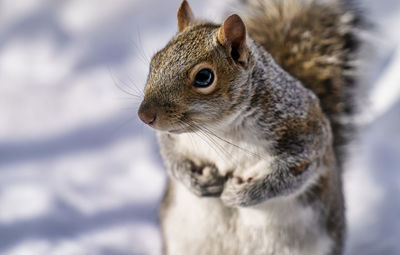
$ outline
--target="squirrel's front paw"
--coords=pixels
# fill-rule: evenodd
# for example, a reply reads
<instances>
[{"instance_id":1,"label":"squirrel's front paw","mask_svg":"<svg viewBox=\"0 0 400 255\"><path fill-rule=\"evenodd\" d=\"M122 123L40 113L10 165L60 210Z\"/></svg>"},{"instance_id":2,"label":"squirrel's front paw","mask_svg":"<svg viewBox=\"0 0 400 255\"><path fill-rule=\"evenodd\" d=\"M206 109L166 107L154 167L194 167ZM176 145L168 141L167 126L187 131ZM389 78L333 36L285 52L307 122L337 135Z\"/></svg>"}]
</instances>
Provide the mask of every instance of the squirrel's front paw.
<instances>
[{"instance_id":1,"label":"squirrel's front paw","mask_svg":"<svg viewBox=\"0 0 400 255\"><path fill-rule=\"evenodd\" d=\"M259 202L262 196L261 194L261 190L258 189L257 180L253 178L247 178L245 179L241 177L237 177L233 176L226 181L224 189L221 195L221 199L225 205L233 207L242 206L248 206L253 205Z\"/></svg>"},{"instance_id":2,"label":"squirrel's front paw","mask_svg":"<svg viewBox=\"0 0 400 255\"><path fill-rule=\"evenodd\" d=\"M186 167L185 176L183 181L186 186L194 193L199 196L219 196L223 189L224 184L226 180L226 177L220 175L217 168L212 164L204 164L197 166L191 161L186 163Z\"/></svg>"}]
</instances>

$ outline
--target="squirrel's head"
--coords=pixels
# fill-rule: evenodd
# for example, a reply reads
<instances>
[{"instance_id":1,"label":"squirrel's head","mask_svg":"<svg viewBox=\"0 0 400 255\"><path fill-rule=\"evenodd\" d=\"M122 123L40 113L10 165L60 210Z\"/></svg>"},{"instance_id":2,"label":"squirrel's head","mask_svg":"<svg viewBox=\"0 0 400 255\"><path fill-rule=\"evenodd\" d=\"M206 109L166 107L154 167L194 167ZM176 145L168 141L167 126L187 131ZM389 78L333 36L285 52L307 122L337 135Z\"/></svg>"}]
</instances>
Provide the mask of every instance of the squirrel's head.
<instances>
[{"instance_id":1,"label":"squirrel's head","mask_svg":"<svg viewBox=\"0 0 400 255\"><path fill-rule=\"evenodd\" d=\"M178 33L167 45L152 58L143 101L140 106L138 113L141 120L152 127L160 130L179 133L195 131L203 127L217 127L233 116L240 101L241 93L249 76L249 51L246 41L246 28L240 17L234 14L225 19L222 25L216 25L211 23L197 22L187 2L183 0L177 13L178 25Z\"/></svg>"}]
</instances>

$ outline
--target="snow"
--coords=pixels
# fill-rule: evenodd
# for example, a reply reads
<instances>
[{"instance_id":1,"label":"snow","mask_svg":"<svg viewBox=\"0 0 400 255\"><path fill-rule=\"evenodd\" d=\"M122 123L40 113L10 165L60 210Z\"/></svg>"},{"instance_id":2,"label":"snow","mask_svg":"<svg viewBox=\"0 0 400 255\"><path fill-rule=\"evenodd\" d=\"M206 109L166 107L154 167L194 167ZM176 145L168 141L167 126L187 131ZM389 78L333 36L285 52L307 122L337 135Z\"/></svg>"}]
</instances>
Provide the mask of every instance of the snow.
<instances>
[{"instance_id":1,"label":"snow","mask_svg":"<svg viewBox=\"0 0 400 255\"><path fill-rule=\"evenodd\" d=\"M135 115L146 78L150 57L172 37L176 30L175 11L179 4L178 0L156 0L52 1L48 0L22 1L0 0L0 255L95 254L160 254L161 242L157 217L157 209L165 183L166 175L159 155L154 132L142 124ZM377 29L369 35L373 52L365 58L362 84L369 98L366 102L362 127L357 142L351 146L351 155L344 178L347 203L348 229L347 254L400 254L400 201L400 133L398 129L400 122L400 57L400 3L392 0L377 1L362 1L371 20L377 24ZM224 1L190 1L197 16L221 21L221 15L232 0Z\"/></svg>"}]
</instances>

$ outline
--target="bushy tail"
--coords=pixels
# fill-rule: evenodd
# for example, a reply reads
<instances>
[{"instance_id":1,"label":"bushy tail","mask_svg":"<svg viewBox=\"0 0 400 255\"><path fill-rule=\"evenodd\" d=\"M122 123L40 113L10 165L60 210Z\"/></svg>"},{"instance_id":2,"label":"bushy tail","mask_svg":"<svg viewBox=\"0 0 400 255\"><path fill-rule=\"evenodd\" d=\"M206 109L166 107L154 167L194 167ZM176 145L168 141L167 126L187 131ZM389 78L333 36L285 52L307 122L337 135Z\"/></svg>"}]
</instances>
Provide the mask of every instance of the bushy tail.
<instances>
[{"instance_id":1,"label":"bushy tail","mask_svg":"<svg viewBox=\"0 0 400 255\"><path fill-rule=\"evenodd\" d=\"M304 0L270 0L252 1L244 1L247 8L244 17L249 34L254 40L263 45L266 49L283 68L299 80L319 97L322 109L330 120L334 138L334 147L340 166L342 163L344 154L343 147L353 132L354 126L350 120L355 111L354 96L355 87L354 74L354 62L358 45L358 41L354 33L354 29L359 19L338 2L322 3Z\"/></svg>"}]
</instances>

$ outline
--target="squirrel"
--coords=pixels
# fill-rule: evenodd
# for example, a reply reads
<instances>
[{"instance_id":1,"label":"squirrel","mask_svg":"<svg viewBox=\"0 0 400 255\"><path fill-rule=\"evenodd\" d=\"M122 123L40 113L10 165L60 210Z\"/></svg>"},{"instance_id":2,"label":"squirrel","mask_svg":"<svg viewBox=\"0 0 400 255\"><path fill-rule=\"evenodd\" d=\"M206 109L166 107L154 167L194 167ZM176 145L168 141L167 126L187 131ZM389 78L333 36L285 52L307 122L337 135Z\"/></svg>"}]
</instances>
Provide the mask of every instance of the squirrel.
<instances>
[{"instance_id":1,"label":"squirrel","mask_svg":"<svg viewBox=\"0 0 400 255\"><path fill-rule=\"evenodd\" d=\"M144 92L144 98L138 110L139 118L157 131L161 155L170 178L160 209L164 254L250 254L301 255L343 254L345 239L344 197L342 189L343 147L349 138L352 125L344 120L354 113L354 63L359 43L355 30L358 20L357 15L342 3L337 1L274 0L244 1L244 14L231 14L220 24L196 19L188 3L184 0L177 11L178 31L165 47L153 56Z\"/></svg>"}]
</instances>

